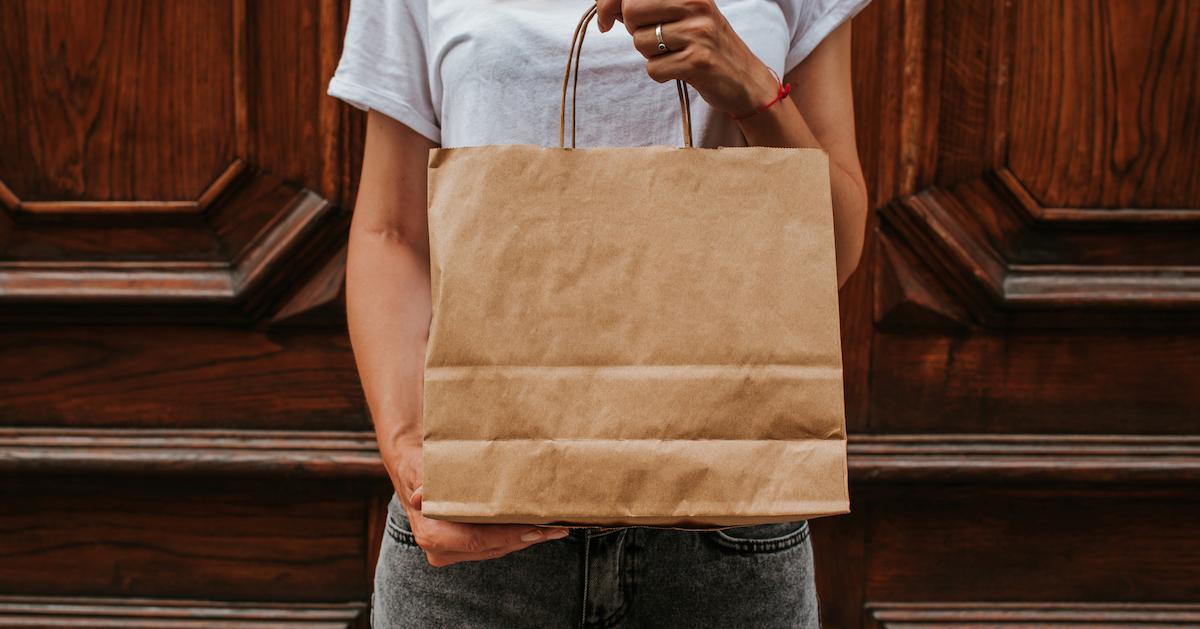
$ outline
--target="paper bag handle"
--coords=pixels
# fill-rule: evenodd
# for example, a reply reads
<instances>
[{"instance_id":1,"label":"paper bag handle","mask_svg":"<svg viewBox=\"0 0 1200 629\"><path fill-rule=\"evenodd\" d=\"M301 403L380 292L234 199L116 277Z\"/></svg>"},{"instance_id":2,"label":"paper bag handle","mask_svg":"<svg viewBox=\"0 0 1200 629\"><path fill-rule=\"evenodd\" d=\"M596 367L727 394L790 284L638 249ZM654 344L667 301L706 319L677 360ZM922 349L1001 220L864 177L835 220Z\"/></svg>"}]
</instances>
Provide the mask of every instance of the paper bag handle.
<instances>
[{"instance_id":1,"label":"paper bag handle","mask_svg":"<svg viewBox=\"0 0 1200 629\"><path fill-rule=\"evenodd\" d=\"M579 20L572 38L571 50L563 76L562 97L560 112L559 146L564 147L565 133L567 86L571 83L571 122L572 126L571 147L576 148L576 88L578 79L579 61L581 56L584 37L588 26L597 13L597 8L593 3ZM690 116L690 102L686 84L681 80L675 80L680 104L684 143L685 147L689 148L693 147ZM574 64L574 72L572 81L572 64Z\"/></svg>"}]
</instances>

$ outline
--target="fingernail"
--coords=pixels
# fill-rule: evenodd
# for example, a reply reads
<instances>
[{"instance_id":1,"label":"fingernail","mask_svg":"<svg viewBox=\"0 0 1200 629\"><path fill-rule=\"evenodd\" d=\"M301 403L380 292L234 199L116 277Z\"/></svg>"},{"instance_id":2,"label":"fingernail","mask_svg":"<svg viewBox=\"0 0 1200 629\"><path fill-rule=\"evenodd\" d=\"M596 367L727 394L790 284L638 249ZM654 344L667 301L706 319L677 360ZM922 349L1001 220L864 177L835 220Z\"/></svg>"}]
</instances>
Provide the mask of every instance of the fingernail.
<instances>
[{"instance_id":1,"label":"fingernail","mask_svg":"<svg viewBox=\"0 0 1200 629\"><path fill-rule=\"evenodd\" d=\"M538 530L534 530L525 533L521 535L521 540L526 542L535 541L541 539L543 535L542 531Z\"/></svg>"},{"instance_id":2,"label":"fingernail","mask_svg":"<svg viewBox=\"0 0 1200 629\"><path fill-rule=\"evenodd\" d=\"M549 539L560 539L565 537L569 535L569 529L557 529L549 534Z\"/></svg>"}]
</instances>

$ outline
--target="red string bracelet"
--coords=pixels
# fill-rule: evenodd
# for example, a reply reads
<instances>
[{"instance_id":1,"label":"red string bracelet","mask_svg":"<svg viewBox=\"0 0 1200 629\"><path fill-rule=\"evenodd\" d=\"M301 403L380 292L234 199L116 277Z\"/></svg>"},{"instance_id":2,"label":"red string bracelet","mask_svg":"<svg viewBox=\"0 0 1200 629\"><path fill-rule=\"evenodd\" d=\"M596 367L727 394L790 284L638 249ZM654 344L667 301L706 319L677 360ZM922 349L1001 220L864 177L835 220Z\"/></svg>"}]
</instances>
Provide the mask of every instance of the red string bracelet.
<instances>
[{"instance_id":1,"label":"red string bracelet","mask_svg":"<svg viewBox=\"0 0 1200 629\"><path fill-rule=\"evenodd\" d=\"M790 83L782 83L774 70L768 67L774 77L779 84L779 88L777 94L773 99L749 113L740 116L736 116L732 114L726 114L734 120L741 120L749 117L768 109L785 98L790 94L791 88Z\"/></svg>"}]
</instances>

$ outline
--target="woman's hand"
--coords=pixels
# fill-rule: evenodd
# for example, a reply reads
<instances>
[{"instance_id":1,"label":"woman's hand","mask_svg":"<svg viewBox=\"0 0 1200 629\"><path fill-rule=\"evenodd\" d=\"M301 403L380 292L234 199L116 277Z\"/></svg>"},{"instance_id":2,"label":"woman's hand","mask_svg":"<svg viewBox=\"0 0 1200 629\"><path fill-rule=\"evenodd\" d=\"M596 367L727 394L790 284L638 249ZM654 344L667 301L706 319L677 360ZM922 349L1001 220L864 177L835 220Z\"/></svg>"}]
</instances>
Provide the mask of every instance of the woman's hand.
<instances>
[{"instance_id":1,"label":"woman's hand","mask_svg":"<svg viewBox=\"0 0 1200 629\"><path fill-rule=\"evenodd\" d=\"M597 0L599 27L603 33L619 20L633 36L635 47L647 59L646 68L650 77L659 82L680 79L694 87L711 107L736 116L751 112L777 95L779 83L768 68L733 30L713 0ZM655 31L658 23L662 23L662 38L669 51L660 51Z\"/></svg>"},{"instance_id":2,"label":"woman's hand","mask_svg":"<svg viewBox=\"0 0 1200 629\"><path fill-rule=\"evenodd\" d=\"M561 527L543 527L527 525L458 523L427 518L421 514L421 502L422 458L420 445L405 445L396 450L394 467L397 493L401 496L417 543L425 552L428 563L440 567L466 561L493 559L528 547L540 542L561 539L569 534L568 529Z\"/></svg>"}]
</instances>

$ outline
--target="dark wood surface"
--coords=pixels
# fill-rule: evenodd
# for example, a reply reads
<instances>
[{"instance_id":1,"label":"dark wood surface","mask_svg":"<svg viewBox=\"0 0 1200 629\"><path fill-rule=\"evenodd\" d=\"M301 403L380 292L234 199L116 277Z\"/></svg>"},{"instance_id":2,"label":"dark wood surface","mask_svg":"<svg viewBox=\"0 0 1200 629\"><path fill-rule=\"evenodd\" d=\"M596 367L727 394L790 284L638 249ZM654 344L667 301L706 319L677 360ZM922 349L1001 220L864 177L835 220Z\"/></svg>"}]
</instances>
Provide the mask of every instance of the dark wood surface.
<instances>
[{"instance_id":1,"label":"dark wood surface","mask_svg":"<svg viewBox=\"0 0 1200 629\"><path fill-rule=\"evenodd\" d=\"M346 228L360 166L364 116L323 93L338 59L347 0L189 2L10 0L0 6L0 324L0 626L203 626L364 627L388 490L345 333L343 290ZM854 22L854 73L858 140L874 209L862 265L841 293L853 512L813 522L823 613L828 627L1197 626L1200 622L1200 144L1200 3L1190 0L876 0Z\"/></svg>"}]
</instances>

